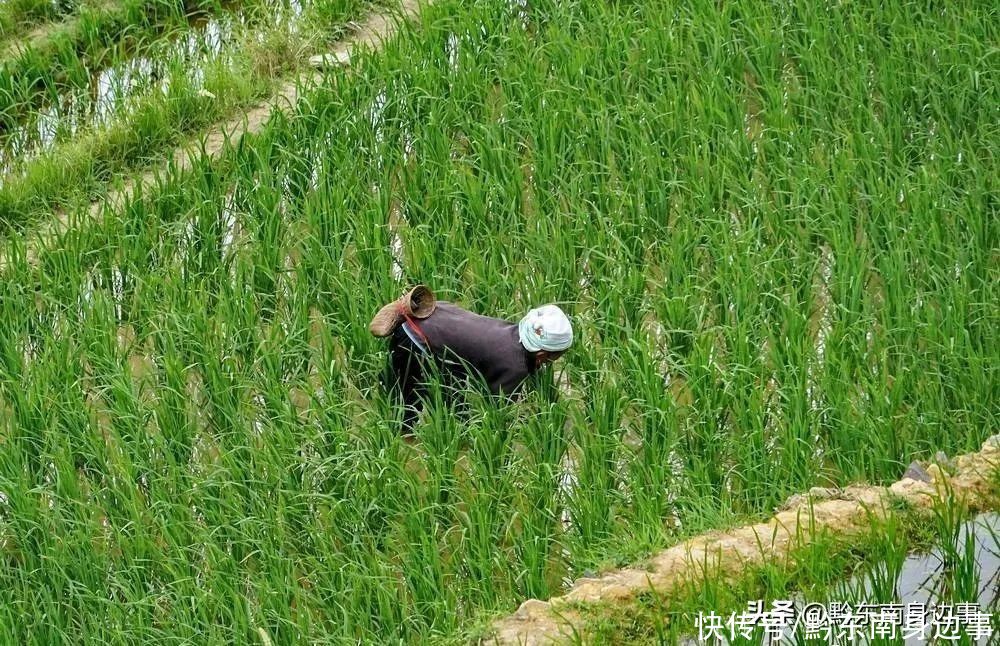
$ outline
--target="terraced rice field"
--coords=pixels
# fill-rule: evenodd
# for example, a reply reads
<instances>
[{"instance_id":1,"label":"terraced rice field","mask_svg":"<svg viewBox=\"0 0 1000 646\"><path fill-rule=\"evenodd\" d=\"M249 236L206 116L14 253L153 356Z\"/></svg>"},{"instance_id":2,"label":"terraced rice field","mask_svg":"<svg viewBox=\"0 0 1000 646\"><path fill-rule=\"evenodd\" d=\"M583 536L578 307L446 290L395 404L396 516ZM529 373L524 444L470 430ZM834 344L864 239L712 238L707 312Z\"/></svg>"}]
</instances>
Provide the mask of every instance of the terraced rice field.
<instances>
[{"instance_id":1,"label":"terraced rice field","mask_svg":"<svg viewBox=\"0 0 1000 646\"><path fill-rule=\"evenodd\" d=\"M302 70L309 56L346 33L349 19L362 16L369 5L363 0L321 0L304 4L296 0L283 3L241 2L222 5L213 1L198 6L166 2L105 7L70 19L72 26L27 39L0 64L0 207L5 213L5 225L20 227L29 222L43 220L54 209L70 209L102 196L109 181L165 158L172 148L220 120L238 114L271 94L282 80Z\"/></svg>"},{"instance_id":2,"label":"terraced rice field","mask_svg":"<svg viewBox=\"0 0 1000 646\"><path fill-rule=\"evenodd\" d=\"M242 113L304 73L309 56L329 51L372 13L393 14L397 6L350 0L273 3L87 2L53 5L6 0L0 12L0 228L4 233L0 312L0 639L5 643L451 643L482 637L486 624L530 597L548 598L585 573L627 563L696 534L766 517L791 494L815 487L895 481L911 460L975 450L998 429L998 163L1000 136L996 10L985 3L674 2L439 0L381 44L301 85L292 103L231 144L184 165L169 162L176 147ZM500 407L471 392L472 414L456 417L441 401L431 405L411 444L399 438L396 409L381 389L385 345L367 333L372 313L416 281L476 311L515 320L537 303L559 302L572 317L578 343L514 406ZM914 539L947 550L965 519L949 510L931 539L908 523L868 553L901 561ZM788 581L804 590L848 577L862 555L840 546ZM681 639L693 626L633 634L605 617L608 642ZM963 600L982 579L957 556L958 573L940 598ZM156 179L118 200L107 196L152 169ZM707 606L723 598L706 587L692 597ZM69 222L58 234L40 235L51 221Z\"/></svg>"}]
</instances>

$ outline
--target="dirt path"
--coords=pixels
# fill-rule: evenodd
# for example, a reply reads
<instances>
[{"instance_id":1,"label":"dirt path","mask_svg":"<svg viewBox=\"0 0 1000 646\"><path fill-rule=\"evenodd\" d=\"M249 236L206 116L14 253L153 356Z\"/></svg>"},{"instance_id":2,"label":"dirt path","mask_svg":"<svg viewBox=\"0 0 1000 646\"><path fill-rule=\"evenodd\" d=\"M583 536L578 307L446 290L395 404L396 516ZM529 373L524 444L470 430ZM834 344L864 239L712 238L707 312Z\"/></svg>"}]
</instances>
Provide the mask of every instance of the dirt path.
<instances>
[{"instance_id":1,"label":"dirt path","mask_svg":"<svg viewBox=\"0 0 1000 646\"><path fill-rule=\"evenodd\" d=\"M42 47L52 35L75 27L77 22L76 18L71 18L56 22L48 22L35 26L22 37L15 37L5 43L0 44L0 64L8 59L13 59L28 49Z\"/></svg>"},{"instance_id":2,"label":"dirt path","mask_svg":"<svg viewBox=\"0 0 1000 646\"><path fill-rule=\"evenodd\" d=\"M700 536L666 550L653 557L644 569L634 568L612 571L598 578L578 580L569 592L546 602L532 599L524 602L514 614L495 623L493 636L481 643L536 645L568 642L574 631L585 630L584 620L570 606L575 603L622 602L651 589L661 593L677 589L685 582L703 580L706 563L721 580L734 580L748 567L783 558L792 550L808 543L821 532L844 537L860 536L871 529L871 514L884 519L890 512L891 500L903 498L916 508L928 509L939 499L950 497L972 510L981 510L991 502L991 480L1000 468L1000 434L987 440L980 452L960 456L954 460L954 473L948 474L935 464L926 468L930 482L904 478L887 487L852 486L842 490L815 489L804 495L796 496L768 522Z\"/></svg>"},{"instance_id":3,"label":"dirt path","mask_svg":"<svg viewBox=\"0 0 1000 646\"><path fill-rule=\"evenodd\" d=\"M0 46L0 61L13 58L32 47L36 47L47 39L49 35L75 24L75 21L65 21L67 22L49 23L39 25L33 28L24 36L20 38L15 38Z\"/></svg>"},{"instance_id":4,"label":"dirt path","mask_svg":"<svg viewBox=\"0 0 1000 646\"><path fill-rule=\"evenodd\" d=\"M324 76L320 70L309 70L290 80L283 82L271 97L237 117L216 124L175 149L163 164L129 178L122 187L95 201L81 219L80 214L54 213L51 219L34 227L25 234L27 260L33 264L45 242L73 228L96 220L106 204L120 205L128 201L137 190L150 188L171 164L179 170L189 169L203 154L213 160L220 155L228 142L237 145L244 135L259 133L275 111L288 111L298 102L300 88L307 88L321 80ZM395 35L404 23L415 18L423 7L433 0L401 0L393 9L370 15L363 21L348 23L353 28L350 34L323 56L327 66L349 65L352 57L363 50L377 50ZM0 271L9 263L6 250L0 249Z\"/></svg>"},{"instance_id":5,"label":"dirt path","mask_svg":"<svg viewBox=\"0 0 1000 646\"><path fill-rule=\"evenodd\" d=\"M0 62L17 56L27 50L32 48L37 49L45 46L52 37L58 34L76 29L80 19L78 14L74 14L52 20L45 21L35 26L22 36L12 38L0 43ZM88 4L88 8L92 9L113 8L113 0L99 0Z\"/></svg>"}]
</instances>

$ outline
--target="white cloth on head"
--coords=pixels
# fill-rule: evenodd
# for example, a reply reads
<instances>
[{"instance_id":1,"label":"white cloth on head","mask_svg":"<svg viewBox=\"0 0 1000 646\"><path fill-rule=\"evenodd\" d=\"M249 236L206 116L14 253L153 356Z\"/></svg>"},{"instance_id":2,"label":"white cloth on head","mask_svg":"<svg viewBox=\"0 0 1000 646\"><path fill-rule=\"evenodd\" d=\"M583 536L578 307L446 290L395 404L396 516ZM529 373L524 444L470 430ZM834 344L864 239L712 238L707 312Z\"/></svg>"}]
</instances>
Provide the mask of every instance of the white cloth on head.
<instances>
[{"instance_id":1,"label":"white cloth on head","mask_svg":"<svg viewBox=\"0 0 1000 646\"><path fill-rule=\"evenodd\" d=\"M519 334L522 345L530 352L546 351L555 352L566 350L572 344L573 336L572 327L569 319L566 315L558 306L549 304L532 310L519 322Z\"/></svg>"}]
</instances>

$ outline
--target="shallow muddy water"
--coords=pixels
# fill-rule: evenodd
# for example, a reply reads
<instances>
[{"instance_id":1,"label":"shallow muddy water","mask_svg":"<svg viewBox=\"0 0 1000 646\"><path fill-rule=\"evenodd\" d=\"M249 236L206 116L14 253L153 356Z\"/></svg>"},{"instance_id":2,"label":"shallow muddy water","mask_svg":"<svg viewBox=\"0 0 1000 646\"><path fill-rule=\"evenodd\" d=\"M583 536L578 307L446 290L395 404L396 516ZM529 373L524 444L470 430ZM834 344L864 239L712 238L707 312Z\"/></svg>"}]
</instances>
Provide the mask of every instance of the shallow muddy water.
<instances>
[{"instance_id":1,"label":"shallow muddy water","mask_svg":"<svg viewBox=\"0 0 1000 646\"><path fill-rule=\"evenodd\" d=\"M190 29L147 48L133 56L93 71L87 86L64 91L29 114L10 133L0 133L0 175L16 172L24 163L85 131L104 128L131 115L144 99L157 92L168 94L173 83L186 83L197 92L204 88L206 70L212 63L225 62L242 40L261 41L269 30L279 26L292 33L298 30L303 8L302 0L288 0L275 6L267 21L238 10L212 17L201 16L192 19Z\"/></svg>"},{"instance_id":2,"label":"shallow muddy water","mask_svg":"<svg viewBox=\"0 0 1000 646\"><path fill-rule=\"evenodd\" d=\"M958 547L962 549L967 536L971 533L975 543L975 557L979 586L978 603L982 608L996 607L1000 601L1000 513L990 513L981 515L963 526ZM902 572L897 583L897 592L902 602L933 603L939 601L944 588L945 572L944 560L940 551L936 550L930 553L909 556L904 563Z\"/></svg>"},{"instance_id":3,"label":"shallow muddy water","mask_svg":"<svg viewBox=\"0 0 1000 646\"><path fill-rule=\"evenodd\" d=\"M935 620L935 609L951 606L945 613L951 617L958 615L957 604L963 603L949 592L949 574L944 553L939 547L928 552L909 554L903 563L895 583L895 599L890 602L902 605L904 609L911 604L930 609L925 621L927 630L922 635L916 630L905 633L901 622L895 639L872 639L870 627L861 631L850 640L843 639L840 643L863 644L902 644L906 646L933 643L972 643L982 646L997 643L998 633L963 642L944 638L934 640L938 624L947 620ZM977 588L977 604L981 613L997 613L1000 608L1000 513L993 512L982 514L962 525L955 545L960 556L967 557L967 542L974 546L975 574ZM831 600L847 602L856 608L866 600L874 597L870 580L864 574L885 563L873 563L861 573L845 581L830 592ZM778 639L761 636L762 644L805 644L800 626L797 630L786 628ZM746 643L742 640L730 640L725 637L730 628L725 628L721 642L714 634L711 639L688 637L683 638L680 643L684 645ZM792 597L796 616L800 618L807 606L815 606L810 599L797 595ZM961 634L965 637L976 634L975 630L968 630L971 620L958 623L959 629L954 632L943 630L941 634ZM824 603L824 608L829 609L832 604Z\"/></svg>"}]
</instances>

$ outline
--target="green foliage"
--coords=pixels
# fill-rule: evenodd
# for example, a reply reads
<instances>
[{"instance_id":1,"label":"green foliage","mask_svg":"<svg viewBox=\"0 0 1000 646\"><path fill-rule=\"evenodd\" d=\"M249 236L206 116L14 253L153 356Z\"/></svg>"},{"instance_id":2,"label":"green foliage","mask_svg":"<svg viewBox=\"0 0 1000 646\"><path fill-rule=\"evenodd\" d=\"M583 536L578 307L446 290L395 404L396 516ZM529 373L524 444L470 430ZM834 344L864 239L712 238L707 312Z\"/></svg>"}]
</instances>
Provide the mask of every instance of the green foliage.
<instances>
[{"instance_id":1,"label":"green foliage","mask_svg":"<svg viewBox=\"0 0 1000 646\"><path fill-rule=\"evenodd\" d=\"M623 560L692 533L768 512L789 494L819 484L894 480L911 458L974 449L996 425L997 270L996 257L996 87L988 82L996 19L982 3L961 2L933 12L893 5L733 2L531 2L528 6L444 0L426 9L420 26L304 93L296 108L214 161L171 173L123 207L49 242L34 265L10 251L0 291L0 508L0 640L45 644L86 636L96 642L194 641L289 642L421 642L453 637L477 617L512 610L525 595L548 596L587 567ZM573 317L579 342L517 407L503 410L474 398L462 419L434 401L411 446L396 435L396 412L379 387L384 345L366 331L372 313L415 281L482 313L514 319L539 302L560 302ZM189 107L152 116L144 133L198 112ZM777 586L786 576L776 571L763 584Z\"/></svg>"},{"instance_id":2,"label":"green foliage","mask_svg":"<svg viewBox=\"0 0 1000 646\"><path fill-rule=\"evenodd\" d=\"M161 21L151 41L137 45L130 40L119 42L96 57L69 55L77 73L74 81L57 81L44 92L31 90L27 104L44 103L37 109L12 109L9 133L0 129L0 169L7 175L0 180L0 226L19 229L50 216L54 209L72 210L73 206L99 198L115 180L159 162L176 146L191 144L190 136L270 96L280 78L304 67L306 55L319 43L318 31L338 33L343 29L327 23L335 17L343 22L367 5L359 0L333 0L313 6L276 8L248 2L235 11L213 18L200 9L197 20L182 16L180 26L169 28ZM23 70L7 78L15 84L33 76ZM51 64L51 57L39 53L39 59Z\"/></svg>"},{"instance_id":3,"label":"green foliage","mask_svg":"<svg viewBox=\"0 0 1000 646\"><path fill-rule=\"evenodd\" d=\"M981 601L979 591L987 591L996 575L996 555L988 552L997 542L997 513L986 513L975 519L967 519L954 499L937 503L932 513L914 509L900 510L881 520L873 518L870 530L849 540L825 533L813 537L808 544L794 546L787 558L749 566L740 573L723 576L709 567L702 576L669 593L650 590L622 603L575 604L573 608L584 618L580 635L587 644L675 644L698 635L698 617L713 613L727 620L731 613L744 613L751 602L762 601L766 612L774 601L793 601L800 612L807 603L849 603L854 609L863 604L955 604ZM764 644L764 628L758 628L750 641L739 635L733 644ZM922 541L929 520L934 538L917 552L910 553L913 543ZM805 644L815 642L805 638L801 625L789 643ZM882 638L878 643L902 643L901 639ZM962 643L972 643L966 635Z\"/></svg>"}]
</instances>

